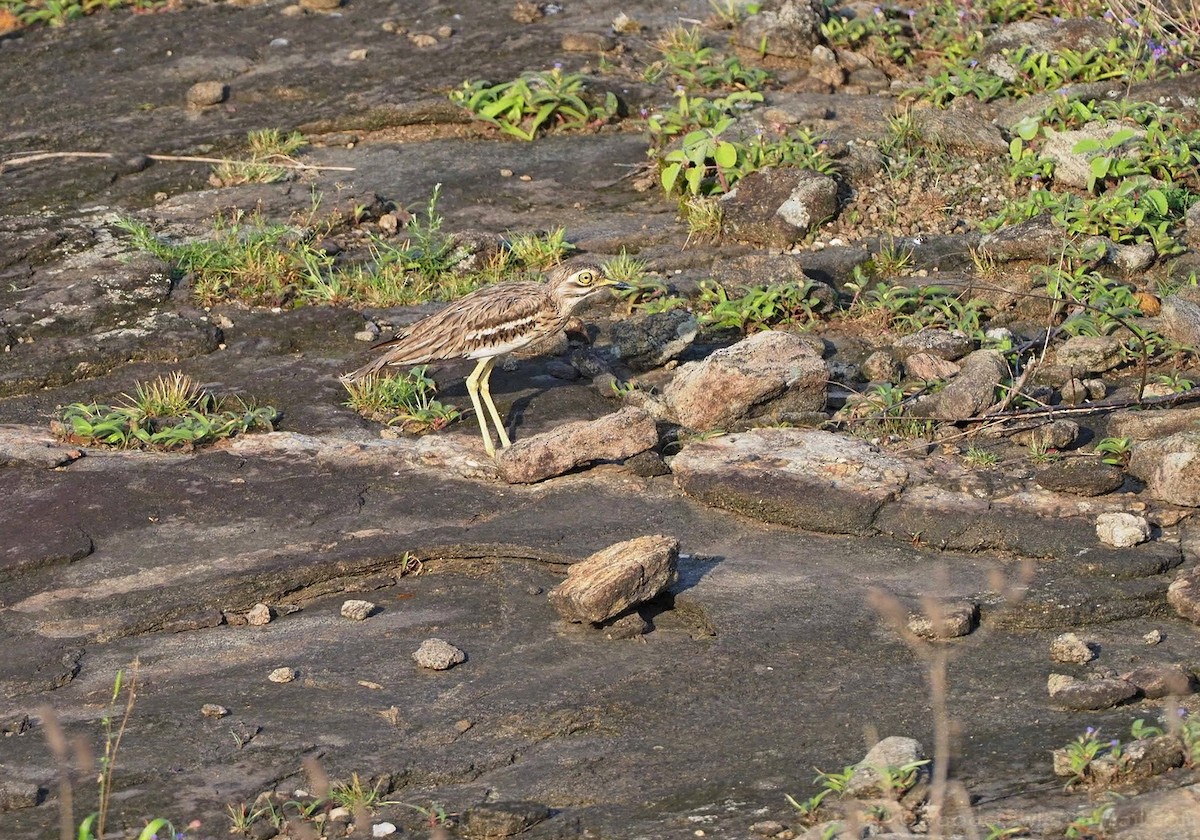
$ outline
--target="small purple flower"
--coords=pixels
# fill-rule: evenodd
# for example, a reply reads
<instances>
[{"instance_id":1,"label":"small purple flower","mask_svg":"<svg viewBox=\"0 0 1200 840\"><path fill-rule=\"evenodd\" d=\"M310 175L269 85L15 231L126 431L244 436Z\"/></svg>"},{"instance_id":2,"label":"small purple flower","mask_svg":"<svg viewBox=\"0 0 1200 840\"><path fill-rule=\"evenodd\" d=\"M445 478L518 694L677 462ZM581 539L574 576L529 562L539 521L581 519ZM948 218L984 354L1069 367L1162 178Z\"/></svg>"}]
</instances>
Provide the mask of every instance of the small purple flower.
<instances>
[{"instance_id":1,"label":"small purple flower","mask_svg":"<svg viewBox=\"0 0 1200 840\"><path fill-rule=\"evenodd\" d=\"M1097 730L1094 727L1088 726L1085 731L1085 735L1090 737L1095 734Z\"/></svg>"},{"instance_id":2,"label":"small purple flower","mask_svg":"<svg viewBox=\"0 0 1200 840\"><path fill-rule=\"evenodd\" d=\"M970 68L974 68L978 66L978 61L974 59L972 59L968 61L968 65Z\"/></svg>"},{"instance_id":3,"label":"small purple flower","mask_svg":"<svg viewBox=\"0 0 1200 840\"><path fill-rule=\"evenodd\" d=\"M563 68L563 62L555 62L553 65L553 69L556 71L561 71Z\"/></svg>"},{"instance_id":4,"label":"small purple flower","mask_svg":"<svg viewBox=\"0 0 1200 840\"><path fill-rule=\"evenodd\" d=\"M910 9L905 12L910 20L910 21L914 19L917 13L915 9Z\"/></svg>"},{"instance_id":5,"label":"small purple flower","mask_svg":"<svg viewBox=\"0 0 1200 840\"><path fill-rule=\"evenodd\" d=\"M1054 15L1053 17L1052 15L1052 22L1056 23L1060 23L1064 22L1062 17L1058 15Z\"/></svg>"},{"instance_id":6,"label":"small purple flower","mask_svg":"<svg viewBox=\"0 0 1200 840\"><path fill-rule=\"evenodd\" d=\"M1119 739L1112 739L1110 742L1110 747L1115 748L1119 747L1120 743Z\"/></svg>"},{"instance_id":7,"label":"small purple flower","mask_svg":"<svg viewBox=\"0 0 1200 840\"><path fill-rule=\"evenodd\" d=\"M640 116L644 119L649 116L649 109L642 107L639 111Z\"/></svg>"}]
</instances>

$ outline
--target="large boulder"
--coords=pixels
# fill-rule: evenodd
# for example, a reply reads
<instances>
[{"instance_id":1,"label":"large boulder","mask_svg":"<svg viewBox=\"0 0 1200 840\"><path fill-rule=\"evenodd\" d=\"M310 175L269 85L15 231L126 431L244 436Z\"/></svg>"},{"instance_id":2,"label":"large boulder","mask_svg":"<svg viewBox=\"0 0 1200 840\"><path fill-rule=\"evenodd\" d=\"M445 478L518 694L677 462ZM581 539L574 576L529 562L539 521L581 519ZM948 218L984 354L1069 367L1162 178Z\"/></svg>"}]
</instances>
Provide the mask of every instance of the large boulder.
<instances>
[{"instance_id":1,"label":"large boulder","mask_svg":"<svg viewBox=\"0 0 1200 840\"><path fill-rule=\"evenodd\" d=\"M739 180L734 189L722 196L725 232L736 239L770 247L789 247L802 239L815 227L836 214L838 186L832 177L812 170L787 167L761 169Z\"/></svg>"},{"instance_id":2,"label":"large boulder","mask_svg":"<svg viewBox=\"0 0 1200 840\"><path fill-rule=\"evenodd\" d=\"M591 462L622 460L652 448L658 441L656 424L650 414L640 407L628 407L593 421L581 421L564 424L548 432L521 439L498 453L497 462L502 478L510 483L532 483L544 480Z\"/></svg>"},{"instance_id":3,"label":"large boulder","mask_svg":"<svg viewBox=\"0 0 1200 840\"><path fill-rule=\"evenodd\" d=\"M1133 447L1128 467L1130 473L1145 482L1147 492L1153 497L1169 503L1193 507L1200 506L1200 431L1184 431L1162 438L1136 443Z\"/></svg>"},{"instance_id":4,"label":"large boulder","mask_svg":"<svg viewBox=\"0 0 1200 840\"><path fill-rule=\"evenodd\" d=\"M769 412L809 412L823 410L826 400L828 369L817 348L819 342L789 333L766 331L751 336L729 347L716 351L704 360L682 365L663 392L668 412L681 426L698 431L729 430L747 418Z\"/></svg>"}]
</instances>

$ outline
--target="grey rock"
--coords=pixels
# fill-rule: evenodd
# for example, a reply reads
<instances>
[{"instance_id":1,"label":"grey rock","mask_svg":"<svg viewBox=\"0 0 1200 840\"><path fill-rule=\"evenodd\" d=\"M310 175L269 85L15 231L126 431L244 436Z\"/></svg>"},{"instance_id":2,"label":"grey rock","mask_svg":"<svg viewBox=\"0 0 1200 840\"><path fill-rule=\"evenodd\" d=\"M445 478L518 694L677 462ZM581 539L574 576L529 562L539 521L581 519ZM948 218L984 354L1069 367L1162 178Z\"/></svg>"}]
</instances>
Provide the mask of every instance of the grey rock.
<instances>
[{"instance_id":1,"label":"grey rock","mask_svg":"<svg viewBox=\"0 0 1200 840\"><path fill-rule=\"evenodd\" d=\"M626 365L634 371L646 371L659 367L676 358L692 344L699 330L697 318L685 309L674 309L667 312L640 314L613 323L609 338L611 344L606 350L612 360Z\"/></svg>"},{"instance_id":2,"label":"grey rock","mask_svg":"<svg viewBox=\"0 0 1200 840\"><path fill-rule=\"evenodd\" d=\"M819 44L812 49L809 59L809 77L818 80L835 89L841 87L846 77L845 71L839 65L837 57L834 51L823 45Z\"/></svg>"},{"instance_id":3,"label":"grey rock","mask_svg":"<svg viewBox=\"0 0 1200 840\"><path fill-rule=\"evenodd\" d=\"M901 370L899 362L889 353L885 351L875 351L863 362L861 370L864 377L871 382L897 382L901 376Z\"/></svg>"},{"instance_id":4,"label":"grey rock","mask_svg":"<svg viewBox=\"0 0 1200 840\"><path fill-rule=\"evenodd\" d=\"M764 49L767 55L793 59L810 56L813 48L822 42L820 27L825 18L825 7L821 0L783 0L779 2L765 3L759 13L747 17L734 33L734 44L757 53Z\"/></svg>"},{"instance_id":5,"label":"grey rock","mask_svg":"<svg viewBox=\"0 0 1200 840\"><path fill-rule=\"evenodd\" d=\"M677 485L687 494L715 506L739 512L754 518L827 533L868 533L876 514L885 503L896 498L910 479L906 461L882 453L866 441L814 430L765 428L689 444L670 462Z\"/></svg>"},{"instance_id":6,"label":"grey rock","mask_svg":"<svg viewBox=\"0 0 1200 840\"><path fill-rule=\"evenodd\" d=\"M920 398L913 405L909 412L910 416L955 420L965 419L980 414L995 403L996 388L1008 374L1007 364L1002 354L992 350L977 350L966 357L960 373L940 392Z\"/></svg>"},{"instance_id":7,"label":"grey rock","mask_svg":"<svg viewBox=\"0 0 1200 840\"><path fill-rule=\"evenodd\" d=\"M550 814L550 809L540 803L525 801L499 801L474 806L466 810L462 818L462 829L464 834L473 840L494 840L520 834L548 818Z\"/></svg>"},{"instance_id":8,"label":"grey rock","mask_svg":"<svg viewBox=\"0 0 1200 840\"><path fill-rule=\"evenodd\" d=\"M1151 528L1145 517L1124 512L1106 512L1099 515L1096 522L1096 531L1098 539L1103 543L1118 548L1131 548L1151 538Z\"/></svg>"},{"instance_id":9,"label":"grey rock","mask_svg":"<svg viewBox=\"0 0 1200 840\"><path fill-rule=\"evenodd\" d=\"M1066 368L1075 376L1080 377L1087 374L1103 373L1122 363L1122 343L1114 336L1075 336L1066 340L1056 351L1055 360L1057 364Z\"/></svg>"},{"instance_id":10,"label":"grey rock","mask_svg":"<svg viewBox=\"0 0 1200 840\"><path fill-rule=\"evenodd\" d=\"M1063 231L1055 225L1049 214L1042 214L1023 222L1003 227L982 237L980 241L979 251L988 257L1001 262L1023 260L1044 260L1053 258L1063 250L1066 241Z\"/></svg>"},{"instance_id":11,"label":"grey rock","mask_svg":"<svg viewBox=\"0 0 1200 840\"><path fill-rule=\"evenodd\" d=\"M666 475L670 473L670 468L659 454L653 451L645 451L625 460L624 466L634 474L644 478Z\"/></svg>"},{"instance_id":12,"label":"grey rock","mask_svg":"<svg viewBox=\"0 0 1200 840\"><path fill-rule=\"evenodd\" d=\"M1104 831L1115 840L1200 840L1200 825L1195 817L1200 810L1200 785L1193 784L1177 789L1142 793L1134 797L1116 800L1104 821Z\"/></svg>"},{"instance_id":13,"label":"grey rock","mask_svg":"<svg viewBox=\"0 0 1200 840\"><path fill-rule=\"evenodd\" d=\"M901 794L905 791L881 791L880 784L883 779L882 768L901 768L926 758L923 745L915 739L901 736L889 736L876 743L856 766L854 772L846 786L846 793L851 796L860 797L876 792ZM913 784L928 775L927 771L915 774Z\"/></svg>"},{"instance_id":14,"label":"grey rock","mask_svg":"<svg viewBox=\"0 0 1200 840\"><path fill-rule=\"evenodd\" d=\"M42 798L44 792L36 784L10 779L0 781L0 813L34 807L38 805Z\"/></svg>"},{"instance_id":15,"label":"grey rock","mask_svg":"<svg viewBox=\"0 0 1200 840\"><path fill-rule=\"evenodd\" d=\"M639 613L635 609L601 623L599 627L606 639L613 640L621 640L637 638L646 634L652 629L651 624Z\"/></svg>"},{"instance_id":16,"label":"grey rock","mask_svg":"<svg viewBox=\"0 0 1200 840\"><path fill-rule=\"evenodd\" d=\"M1048 128L1041 155L1055 161L1054 182L1077 188L1084 189L1089 185L1091 159L1099 154L1115 157L1128 157L1136 154L1135 138L1131 138L1121 147L1090 152L1078 152L1074 149L1079 142L1093 140L1102 142L1128 127L1121 123L1089 123L1082 129L1056 132ZM1141 130L1137 136L1144 136L1145 132Z\"/></svg>"},{"instance_id":17,"label":"grey rock","mask_svg":"<svg viewBox=\"0 0 1200 840\"><path fill-rule=\"evenodd\" d=\"M655 447L658 441L657 426L646 409L631 406L592 421L579 421L562 425L551 431L521 439L498 453L497 462L502 478L509 483L535 483L595 461L618 461Z\"/></svg>"},{"instance_id":18,"label":"grey rock","mask_svg":"<svg viewBox=\"0 0 1200 840\"><path fill-rule=\"evenodd\" d=\"M1138 442L1133 445L1127 471L1146 483L1146 492L1154 498L1174 504L1191 507L1200 506L1200 431L1186 431L1173 434L1165 438Z\"/></svg>"},{"instance_id":19,"label":"grey rock","mask_svg":"<svg viewBox=\"0 0 1200 840\"><path fill-rule=\"evenodd\" d=\"M245 620L248 625L255 626L262 626L268 624L272 618L272 613L268 605L261 603L255 605L246 613Z\"/></svg>"},{"instance_id":20,"label":"grey rock","mask_svg":"<svg viewBox=\"0 0 1200 840\"><path fill-rule=\"evenodd\" d=\"M1163 299L1159 320L1159 326L1162 333L1177 342L1191 346L1200 346L1200 302L1176 294Z\"/></svg>"},{"instance_id":21,"label":"grey rock","mask_svg":"<svg viewBox=\"0 0 1200 840\"><path fill-rule=\"evenodd\" d=\"M907 623L908 629L919 637L935 640L942 640L962 637L971 633L977 625L979 614L978 605L973 602L934 603L928 606L919 613L910 614Z\"/></svg>"},{"instance_id":22,"label":"grey rock","mask_svg":"<svg viewBox=\"0 0 1200 840\"><path fill-rule=\"evenodd\" d=\"M282 667L272 670L268 675L268 680L277 683L287 683L292 682L297 678L298 674L296 669L289 667Z\"/></svg>"},{"instance_id":23,"label":"grey rock","mask_svg":"<svg viewBox=\"0 0 1200 840\"><path fill-rule=\"evenodd\" d=\"M905 374L907 378L928 381L937 381L950 378L959 372L961 368L958 364L924 352L920 352L908 356L904 363Z\"/></svg>"},{"instance_id":24,"label":"grey rock","mask_svg":"<svg viewBox=\"0 0 1200 840\"><path fill-rule=\"evenodd\" d=\"M226 716L230 713L229 709L219 704L207 703L202 705L201 710L201 714L206 717L211 717L218 718Z\"/></svg>"},{"instance_id":25,"label":"grey rock","mask_svg":"<svg viewBox=\"0 0 1200 840\"><path fill-rule=\"evenodd\" d=\"M1184 572L1172 582L1168 589L1167 596L1168 602L1180 616L1196 624L1200 624L1200 566L1196 566Z\"/></svg>"},{"instance_id":26,"label":"grey rock","mask_svg":"<svg viewBox=\"0 0 1200 840\"><path fill-rule=\"evenodd\" d=\"M998 126L983 117L967 110L946 110L934 108L921 108L910 111L915 127L931 146L943 147L971 157L992 159L997 155L1008 155L1009 145Z\"/></svg>"},{"instance_id":27,"label":"grey rock","mask_svg":"<svg viewBox=\"0 0 1200 840\"><path fill-rule=\"evenodd\" d=\"M0 425L0 467L26 466L50 469L67 465L84 456L84 452L77 447L64 444L52 435L47 433L44 428L12 424Z\"/></svg>"},{"instance_id":28,"label":"grey rock","mask_svg":"<svg viewBox=\"0 0 1200 840\"><path fill-rule=\"evenodd\" d=\"M980 64L988 71L1008 81L1015 81L1019 73L1007 55L1021 47L1029 47L1040 52L1057 53L1066 48L1083 52L1093 48L1103 49L1115 33L1112 25L1100 19L1084 18L1069 18L1061 20L1031 20L1005 24L989 36L978 57Z\"/></svg>"},{"instance_id":29,"label":"grey rock","mask_svg":"<svg viewBox=\"0 0 1200 840\"><path fill-rule=\"evenodd\" d=\"M1146 699L1158 699L1168 696L1185 696L1194 693L1196 682L1195 675L1178 663L1152 663L1141 666L1121 675L1121 679L1131 683L1139 688Z\"/></svg>"},{"instance_id":30,"label":"grey rock","mask_svg":"<svg viewBox=\"0 0 1200 840\"><path fill-rule=\"evenodd\" d=\"M1083 664L1091 661L1098 656L1099 645L1081 638L1076 633L1064 633L1052 640L1050 647L1050 657L1054 662Z\"/></svg>"},{"instance_id":31,"label":"grey rock","mask_svg":"<svg viewBox=\"0 0 1200 840\"><path fill-rule=\"evenodd\" d=\"M186 99L188 105L199 108L219 104L227 98L229 90L228 85L219 81L202 81L194 84L187 90Z\"/></svg>"},{"instance_id":32,"label":"grey rock","mask_svg":"<svg viewBox=\"0 0 1200 840\"><path fill-rule=\"evenodd\" d=\"M664 403L680 425L699 431L733 428L738 422L767 410L792 412L815 411L825 408L828 368L811 342L791 333L764 331L751 336L700 361L682 365L664 391Z\"/></svg>"},{"instance_id":33,"label":"grey rock","mask_svg":"<svg viewBox=\"0 0 1200 840\"><path fill-rule=\"evenodd\" d=\"M1014 434L1012 439L1021 444L1059 450L1068 448L1073 445L1080 435L1080 425L1074 421L1062 419L1057 419Z\"/></svg>"},{"instance_id":34,"label":"grey rock","mask_svg":"<svg viewBox=\"0 0 1200 840\"><path fill-rule=\"evenodd\" d=\"M466 653L441 638L431 638L424 641L412 655L413 660L421 667L433 670L446 670L466 660Z\"/></svg>"},{"instance_id":35,"label":"grey rock","mask_svg":"<svg viewBox=\"0 0 1200 840\"><path fill-rule=\"evenodd\" d=\"M950 361L955 361L964 357L974 348L974 341L963 333L937 328L925 328L913 334L901 337L893 345L893 353L898 360L905 361L912 355L923 354Z\"/></svg>"},{"instance_id":36,"label":"grey rock","mask_svg":"<svg viewBox=\"0 0 1200 840\"><path fill-rule=\"evenodd\" d=\"M1054 462L1040 470L1035 477L1036 483L1043 488L1054 491L1089 497L1104 495L1121 487L1124 482L1125 474L1118 466L1104 463L1098 459L1090 458L1068 458Z\"/></svg>"},{"instance_id":37,"label":"grey rock","mask_svg":"<svg viewBox=\"0 0 1200 840\"><path fill-rule=\"evenodd\" d=\"M1105 434L1114 437L1128 437L1135 441L1144 441L1168 436L1200 427L1200 407L1195 408L1175 408L1152 411L1126 411L1114 412L1105 427Z\"/></svg>"},{"instance_id":38,"label":"grey rock","mask_svg":"<svg viewBox=\"0 0 1200 840\"><path fill-rule=\"evenodd\" d=\"M1153 264L1157 257L1157 253L1152 242L1145 242L1128 245L1117 245L1111 258L1113 263L1130 275L1145 271Z\"/></svg>"},{"instance_id":39,"label":"grey rock","mask_svg":"<svg viewBox=\"0 0 1200 840\"><path fill-rule=\"evenodd\" d=\"M369 601L357 599L350 599L343 602L340 611L341 616L348 619L358 621L362 621L369 617L376 609L376 604Z\"/></svg>"},{"instance_id":40,"label":"grey rock","mask_svg":"<svg viewBox=\"0 0 1200 840\"><path fill-rule=\"evenodd\" d=\"M736 239L771 247L788 247L802 239L812 228L835 215L837 211L837 182L829 176L811 170L786 167L759 170L739 180L734 189L722 196L725 232Z\"/></svg>"},{"instance_id":41,"label":"grey rock","mask_svg":"<svg viewBox=\"0 0 1200 840\"><path fill-rule=\"evenodd\" d=\"M1068 675L1051 674L1047 683L1051 702L1059 708L1078 710L1100 710L1110 708L1133 699L1139 694L1138 688L1132 684L1123 680L1114 678L1104 678L1084 681Z\"/></svg>"},{"instance_id":42,"label":"grey rock","mask_svg":"<svg viewBox=\"0 0 1200 840\"><path fill-rule=\"evenodd\" d=\"M566 621L600 623L621 613L635 604L654 598L676 579L680 543L673 537L655 535L641 537L613 545L570 567L566 579L547 594L552 604Z\"/></svg>"},{"instance_id":43,"label":"grey rock","mask_svg":"<svg viewBox=\"0 0 1200 840\"><path fill-rule=\"evenodd\" d=\"M1089 786L1096 788L1106 787L1119 780L1124 783L1153 777L1182 765L1185 759L1183 745L1179 737L1168 734L1159 737L1139 739L1123 744L1119 754L1106 753L1094 760L1089 767Z\"/></svg>"},{"instance_id":44,"label":"grey rock","mask_svg":"<svg viewBox=\"0 0 1200 840\"><path fill-rule=\"evenodd\" d=\"M1086 386L1082 380L1078 378L1071 378L1063 384L1059 391L1059 398L1062 404L1070 406L1075 406L1083 404L1089 397L1089 392Z\"/></svg>"}]
</instances>

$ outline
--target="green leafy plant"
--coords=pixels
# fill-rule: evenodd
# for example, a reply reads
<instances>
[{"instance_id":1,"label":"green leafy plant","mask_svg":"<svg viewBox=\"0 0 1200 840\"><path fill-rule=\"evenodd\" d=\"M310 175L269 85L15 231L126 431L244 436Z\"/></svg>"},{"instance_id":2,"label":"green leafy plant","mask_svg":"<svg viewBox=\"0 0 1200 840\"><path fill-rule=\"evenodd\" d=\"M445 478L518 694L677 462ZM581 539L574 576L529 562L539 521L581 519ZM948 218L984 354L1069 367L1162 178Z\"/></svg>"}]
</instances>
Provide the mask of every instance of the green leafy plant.
<instances>
[{"instance_id":1,"label":"green leafy plant","mask_svg":"<svg viewBox=\"0 0 1200 840\"><path fill-rule=\"evenodd\" d=\"M427 375L428 366L419 366L402 375L368 377L357 381L343 383L349 395L346 405L369 419L399 427L408 432L423 433L442 429L461 415L456 406L443 404L435 399L437 389L435 381Z\"/></svg>"},{"instance_id":2,"label":"green leafy plant","mask_svg":"<svg viewBox=\"0 0 1200 840\"><path fill-rule=\"evenodd\" d=\"M675 26L665 31L655 45L663 57L647 67L643 75L648 82L657 82L667 77L686 88L757 90L768 80L769 74L761 69L744 67L737 57L720 55L713 48L704 46L700 29Z\"/></svg>"},{"instance_id":3,"label":"green leafy plant","mask_svg":"<svg viewBox=\"0 0 1200 840\"><path fill-rule=\"evenodd\" d=\"M464 81L461 87L449 93L450 101L467 109L477 118L497 126L502 132L526 141L532 141L539 133L581 130L604 124L617 115L619 104L614 93L606 92L599 102L589 102L586 80L579 73L565 73L557 66L550 71L525 74L516 79L498 84L482 81Z\"/></svg>"},{"instance_id":4,"label":"green leafy plant","mask_svg":"<svg viewBox=\"0 0 1200 840\"><path fill-rule=\"evenodd\" d=\"M1113 809L1114 805L1110 802L1099 805L1087 813L1074 819L1066 828L1064 836L1070 840L1103 840L1108 836L1103 827L1104 821Z\"/></svg>"},{"instance_id":5,"label":"green leafy plant","mask_svg":"<svg viewBox=\"0 0 1200 840\"><path fill-rule=\"evenodd\" d=\"M280 414L272 407L251 407L240 401L237 409L226 409L223 403L212 395L199 389L189 378L178 372L150 383L137 383L135 396L122 395L122 402L115 405L74 403L63 408L59 419L52 423L52 428L60 437L84 445L105 445L123 448L187 449L255 430L272 431Z\"/></svg>"},{"instance_id":6,"label":"green leafy plant","mask_svg":"<svg viewBox=\"0 0 1200 840\"><path fill-rule=\"evenodd\" d=\"M1028 828L1021 826L1014 826L1006 827L1002 825L994 823L988 823L985 827L987 831L984 840L1004 840L1004 838L1023 836L1028 835Z\"/></svg>"},{"instance_id":7,"label":"green leafy plant","mask_svg":"<svg viewBox=\"0 0 1200 840\"><path fill-rule=\"evenodd\" d=\"M1128 437L1106 437L1095 444L1094 451L1098 454L1104 455L1103 462L1107 464L1124 467L1128 462L1132 448L1132 439Z\"/></svg>"},{"instance_id":8,"label":"green leafy plant","mask_svg":"<svg viewBox=\"0 0 1200 840\"><path fill-rule=\"evenodd\" d=\"M709 98L699 95L691 95L681 86L675 90L676 101L672 107L646 114L646 125L652 140L657 146L661 146L672 137L699 129L712 128L725 119L747 110L763 100L762 94L754 91L736 91L719 98Z\"/></svg>"},{"instance_id":9,"label":"green leafy plant","mask_svg":"<svg viewBox=\"0 0 1200 840\"><path fill-rule=\"evenodd\" d=\"M810 282L790 282L750 288L733 298L725 286L713 280L707 280L700 283L699 310L698 319L704 327L715 330L734 329L744 332L752 332L783 324L809 325L823 304L814 294L814 285Z\"/></svg>"}]
</instances>

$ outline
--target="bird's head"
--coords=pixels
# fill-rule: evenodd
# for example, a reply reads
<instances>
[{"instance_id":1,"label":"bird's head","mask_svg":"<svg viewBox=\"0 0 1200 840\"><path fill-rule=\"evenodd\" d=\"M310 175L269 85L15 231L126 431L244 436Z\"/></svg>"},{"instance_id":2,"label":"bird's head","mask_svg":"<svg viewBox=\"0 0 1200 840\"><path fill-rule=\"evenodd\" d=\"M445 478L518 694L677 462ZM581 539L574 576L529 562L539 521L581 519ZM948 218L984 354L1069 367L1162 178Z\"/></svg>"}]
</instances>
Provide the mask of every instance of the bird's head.
<instances>
[{"instance_id":1,"label":"bird's head","mask_svg":"<svg viewBox=\"0 0 1200 840\"><path fill-rule=\"evenodd\" d=\"M556 266L549 274L548 283L555 297L569 309L573 309L585 300L606 289L621 290L630 288L629 284L609 278L598 265L585 263L575 263Z\"/></svg>"}]
</instances>

